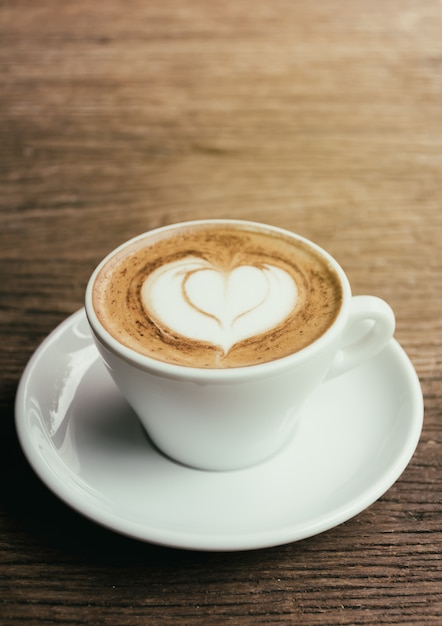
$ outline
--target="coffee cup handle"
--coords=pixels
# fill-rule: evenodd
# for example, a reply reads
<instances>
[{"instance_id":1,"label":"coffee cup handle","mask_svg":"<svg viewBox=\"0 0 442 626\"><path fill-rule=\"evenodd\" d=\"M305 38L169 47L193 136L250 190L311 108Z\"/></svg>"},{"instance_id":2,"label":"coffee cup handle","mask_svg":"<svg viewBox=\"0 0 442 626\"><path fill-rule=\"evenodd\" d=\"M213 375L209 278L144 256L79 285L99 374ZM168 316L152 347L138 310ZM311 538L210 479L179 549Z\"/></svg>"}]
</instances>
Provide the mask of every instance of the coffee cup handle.
<instances>
[{"instance_id":1,"label":"coffee cup handle","mask_svg":"<svg viewBox=\"0 0 442 626\"><path fill-rule=\"evenodd\" d=\"M383 300L374 296L353 296L351 303L349 318L342 337L341 346L326 377L326 381L344 373L376 355L386 346L392 337L395 329L395 316L390 306Z\"/></svg>"}]
</instances>

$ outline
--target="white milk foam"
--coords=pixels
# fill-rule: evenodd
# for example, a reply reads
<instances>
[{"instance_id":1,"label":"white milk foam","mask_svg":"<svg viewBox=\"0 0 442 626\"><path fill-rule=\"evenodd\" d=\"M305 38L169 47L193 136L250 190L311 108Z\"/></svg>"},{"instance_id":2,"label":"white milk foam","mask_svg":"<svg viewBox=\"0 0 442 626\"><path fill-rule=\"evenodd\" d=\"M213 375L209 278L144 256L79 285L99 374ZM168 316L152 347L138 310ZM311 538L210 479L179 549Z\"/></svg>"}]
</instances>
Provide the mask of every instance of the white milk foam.
<instances>
[{"instance_id":1,"label":"white milk foam","mask_svg":"<svg viewBox=\"0 0 442 626\"><path fill-rule=\"evenodd\" d=\"M145 280L141 289L141 298L144 309L160 326L187 338L221 347L225 354L238 342L270 331L286 318L295 308L299 296L295 282L289 274L280 268L267 264L257 266L245 265L237 267L228 272L220 270L204 259L189 256L157 268Z\"/></svg>"}]
</instances>

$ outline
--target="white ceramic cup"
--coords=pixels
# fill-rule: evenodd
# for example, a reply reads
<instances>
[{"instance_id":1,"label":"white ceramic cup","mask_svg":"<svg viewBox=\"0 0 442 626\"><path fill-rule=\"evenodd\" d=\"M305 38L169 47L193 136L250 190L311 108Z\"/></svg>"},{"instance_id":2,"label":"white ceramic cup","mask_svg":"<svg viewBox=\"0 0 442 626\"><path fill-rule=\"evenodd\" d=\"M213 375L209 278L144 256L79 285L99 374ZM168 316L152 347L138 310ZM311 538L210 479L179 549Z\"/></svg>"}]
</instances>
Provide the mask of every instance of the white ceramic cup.
<instances>
[{"instance_id":1,"label":"white ceramic cup","mask_svg":"<svg viewBox=\"0 0 442 626\"><path fill-rule=\"evenodd\" d=\"M201 220L193 224L218 223L259 226L270 232L303 241L325 258L335 270L341 282L343 297L342 307L332 326L319 338L307 347L289 356L260 364L228 369L207 369L169 364L143 355L119 343L101 324L94 310L92 299L93 284L102 266L115 254L137 241L162 231L172 233L184 225L177 224L145 233L125 243L106 257L92 274L86 290L85 309L94 340L105 364L118 387L138 416L154 444L169 457L186 465L206 470L233 470L256 464L272 456L291 438L304 403L323 381L345 372L378 353L391 339L395 326L394 313L386 302L374 296L352 296L348 279L340 266L330 255L315 244L293 233L275 227L237 220Z\"/></svg>"}]
</instances>

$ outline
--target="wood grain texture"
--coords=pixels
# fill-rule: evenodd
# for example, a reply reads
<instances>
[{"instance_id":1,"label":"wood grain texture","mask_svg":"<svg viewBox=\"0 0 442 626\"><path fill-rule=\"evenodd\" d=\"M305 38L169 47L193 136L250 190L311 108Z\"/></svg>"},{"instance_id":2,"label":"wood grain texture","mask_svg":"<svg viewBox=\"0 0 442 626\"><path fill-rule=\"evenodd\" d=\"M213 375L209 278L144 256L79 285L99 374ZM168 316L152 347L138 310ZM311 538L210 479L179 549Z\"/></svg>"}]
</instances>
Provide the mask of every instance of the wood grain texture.
<instances>
[{"instance_id":1,"label":"wood grain texture","mask_svg":"<svg viewBox=\"0 0 442 626\"><path fill-rule=\"evenodd\" d=\"M0 332L2 437L0 519L0 624L202 624L422 625L442 623L442 467L441 297L442 171L442 6L439 0L288 1L123 0L60 2L56 0L1 0L0 5ZM17 383L28 358L51 329L82 304L86 280L99 259L121 241L154 226L199 217L234 217L269 222L297 231L327 248L345 267L356 293L374 293L388 300L397 314L397 337L415 364L425 396L425 425L416 454L401 478L378 502L349 522L317 537L275 549L235 554L202 554L169 550L135 542L105 531L65 507L35 478L17 446L13 423L13 403Z\"/></svg>"}]
</instances>

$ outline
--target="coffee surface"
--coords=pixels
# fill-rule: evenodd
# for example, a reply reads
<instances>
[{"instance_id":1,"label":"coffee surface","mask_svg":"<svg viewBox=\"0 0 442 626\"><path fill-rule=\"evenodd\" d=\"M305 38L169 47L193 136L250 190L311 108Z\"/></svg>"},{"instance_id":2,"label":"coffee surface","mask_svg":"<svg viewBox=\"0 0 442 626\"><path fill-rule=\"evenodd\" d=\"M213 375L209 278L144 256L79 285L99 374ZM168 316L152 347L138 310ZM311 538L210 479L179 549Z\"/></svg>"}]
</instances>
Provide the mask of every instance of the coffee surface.
<instances>
[{"instance_id":1,"label":"coffee surface","mask_svg":"<svg viewBox=\"0 0 442 626\"><path fill-rule=\"evenodd\" d=\"M193 367L214 368L242 367L274 360L296 352L312 343L326 331L336 318L342 304L342 289L335 271L322 256L307 244L282 234L255 227L216 223L182 226L175 230L149 234L117 253L104 265L96 279L93 292L94 308L102 324L118 341L140 353L165 362Z\"/></svg>"}]
</instances>

